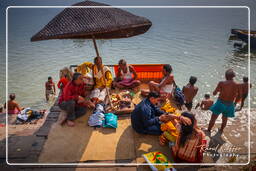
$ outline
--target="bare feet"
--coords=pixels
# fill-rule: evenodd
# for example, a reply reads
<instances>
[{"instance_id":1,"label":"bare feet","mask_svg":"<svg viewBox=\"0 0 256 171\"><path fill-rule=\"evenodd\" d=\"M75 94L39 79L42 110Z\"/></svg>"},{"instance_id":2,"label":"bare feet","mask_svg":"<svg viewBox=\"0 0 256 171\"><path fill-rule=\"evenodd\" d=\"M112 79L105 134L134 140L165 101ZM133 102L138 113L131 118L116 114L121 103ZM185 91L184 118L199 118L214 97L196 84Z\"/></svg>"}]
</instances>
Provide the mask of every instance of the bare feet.
<instances>
[{"instance_id":1,"label":"bare feet","mask_svg":"<svg viewBox=\"0 0 256 171\"><path fill-rule=\"evenodd\" d=\"M74 127L75 125L75 123L73 121L69 120L67 120L67 125L70 127Z\"/></svg>"},{"instance_id":2,"label":"bare feet","mask_svg":"<svg viewBox=\"0 0 256 171\"><path fill-rule=\"evenodd\" d=\"M221 136L223 134L223 130L222 129L218 129L218 132Z\"/></svg>"},{"instance_id":3,"label":"bare feet","mask_svg":"<svg viewBox=\"0 0 256 171\"><path fill-rule=\"evenodd\" d=\"M61 112L58 119L57 123L60 125L63 125L65 122L67 118L67 113L65 112Z\"/></svg>"},{"instance_id":4,"label":"bare feet","mask_svg":"<svg viewBox=\"0 0 256 171\"><path fill-rule=\"evenodd\" d=\"M240 108L238 108L234 111L237 112L243 110Z\"/></svg>"},{"instance_id":5,"label":"bare feet","mask_svg":"<svg viewBox=\"0 0 256 171\"><path fill-rule=\"evenodd\" d=\"M202 129L206 136L211 137L211 130L206 129Z\"/></svg>"}]
</instances>

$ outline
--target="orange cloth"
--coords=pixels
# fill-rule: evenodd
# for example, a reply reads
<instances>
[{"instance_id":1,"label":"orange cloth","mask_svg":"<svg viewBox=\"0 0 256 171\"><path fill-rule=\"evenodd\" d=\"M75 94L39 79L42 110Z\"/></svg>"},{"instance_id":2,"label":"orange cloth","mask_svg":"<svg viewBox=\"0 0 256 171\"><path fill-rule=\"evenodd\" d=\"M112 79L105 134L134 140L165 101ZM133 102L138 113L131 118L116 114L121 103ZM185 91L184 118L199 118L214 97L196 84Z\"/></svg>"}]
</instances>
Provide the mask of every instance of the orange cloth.
<instances>
[{"instance_id":1,"label":"orange cloth","mask_svg":"<svg viewBox=\"0 0 256 171\"><path fill-rule=\"evenodd\" d=\"M165 64L134 64L130 65L133 66L133 67L136 72L138 77L136 78L139 79L155 78L159 79L163 77L162 71L163 69L163 65ZM114 67L115 75L117 75L118 71L118 65L115 65Z\"/></svg>"}]
</instances>

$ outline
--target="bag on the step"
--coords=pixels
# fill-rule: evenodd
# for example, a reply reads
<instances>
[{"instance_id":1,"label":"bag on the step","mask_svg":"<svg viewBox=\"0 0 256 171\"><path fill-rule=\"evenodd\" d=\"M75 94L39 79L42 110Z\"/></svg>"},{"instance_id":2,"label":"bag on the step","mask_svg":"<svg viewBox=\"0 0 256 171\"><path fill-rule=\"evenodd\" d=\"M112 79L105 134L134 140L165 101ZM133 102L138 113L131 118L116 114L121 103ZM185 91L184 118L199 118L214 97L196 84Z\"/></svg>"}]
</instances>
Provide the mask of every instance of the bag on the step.
<instances>
[{"instance_id":1,"label":"bag on the step","mask_svg":"<svg viewBox=\"0 0 256 171\"><path fill-rule=\"evenodd\" d=\"M185 100L185 97L181 89L177 86L176 87L174 90L174 99L178 105L183 105Z\"/></svg>"},{"instance_id":2,"label":"bag on the step","mask_svg":"<svg viewBox=\"0 0 256 171\"><path fill-rule=\"evenodd\" d=\"M27 108L26 108L21 111L20 112L17 116L17 120L24 121L24 122L28 120L31 116L33 112L29 107Z\"/></svg>"},{"instance_id":3,"label":"bag on the step","mask_svg":"<svg viewBox=\"0 0 256 171\"><path fill-rule=\"evenodd\" d=\"M152 152L144 154L143 155L143 156L146 161L149 165L152 170L153 171L176 171L176 170L168 160L166 156L160 152Z\"/></svg>"},{"instance_id":4,"label":"bag on the step","mask_svg":"<svg viewBox=\"0 0 256 171\"><path fill-rule=\"evenodd\" d=\"M117 116L115 114L111 113L106 113L105 116L105 120L103 122L103 127L108 128L117 128L118 124L117 123Z\"/></svg>"}]
</instances>

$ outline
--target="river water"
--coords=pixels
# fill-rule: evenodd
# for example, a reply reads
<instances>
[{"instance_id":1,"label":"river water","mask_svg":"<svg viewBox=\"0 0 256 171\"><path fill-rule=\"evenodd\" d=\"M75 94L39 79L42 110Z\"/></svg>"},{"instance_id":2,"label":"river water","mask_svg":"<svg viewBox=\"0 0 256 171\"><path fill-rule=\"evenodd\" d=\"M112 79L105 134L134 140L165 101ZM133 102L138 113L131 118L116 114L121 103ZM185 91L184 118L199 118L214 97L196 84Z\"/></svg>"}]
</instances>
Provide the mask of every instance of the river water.
<instances>
[{"instance_id":1,"label":"river water","mask_svg":"<svg viewBox=\"0 0 256 171\"><path fill-rule=\"evenodd\" d=\"M196 101L199 101L205 93L212 93L219 80L224 80L224 73L226 69L233 68L237 74L236 80L241 82L243 76L248 75L248 53L247 49L234 48L232 41L229 41L230 31L233 28L237 28L248 29L248 8L126 8L125 10L129 11L137 15L143 16L151 20L153 24L149 31L142 35L136 36L131 38L102 41L97 41L101 55L105 64L116 64L120 58L124 58L130 63L146 64L151 63L168 63L172 65L176 82L181 87L187 83L190 76L195 76L199 79L196 84L199 88L199 93L196 97ZM30 42L30 38L47 24L58 13L63 9L57 8L9 8L8 13L8 92L16 93L17 99L22 106L29 106L38 109L47 108L51 105L45 101L44 90L44 84L48 76L52 76L55 83L57 83L59 70L65 66L73 64L79 64L85 61L92 61L95 56L95 52L91 40L51 40L34 42ZM104 2L110 5L248 5L251 9L251 28L256 30L255 15L255 5L253 1L249 1L241 3L231 1L215 1L215 3L208 1L201 3L198 1L157 1L159 2L142 0L138 2L134 0L128 2L124 1L109 0ZM1 86L0 93L0 103L4 103L5 99L5 68L5 23L4 25L5 16L1 13L1 24L0 37L1 41L0 50L1 69L0 82ZM1 6L1 12L9 5L71 5L80 1L72 0L67 2L59 0L55 1L46 0L41 2L35 1L4 1ZM256 71L256 52L251 52L251 81L254 87L256 83L255 73ZM252 88L251 95L251 105L255 108L256 104L255 92Z\"/></svg>"}]
</instances>

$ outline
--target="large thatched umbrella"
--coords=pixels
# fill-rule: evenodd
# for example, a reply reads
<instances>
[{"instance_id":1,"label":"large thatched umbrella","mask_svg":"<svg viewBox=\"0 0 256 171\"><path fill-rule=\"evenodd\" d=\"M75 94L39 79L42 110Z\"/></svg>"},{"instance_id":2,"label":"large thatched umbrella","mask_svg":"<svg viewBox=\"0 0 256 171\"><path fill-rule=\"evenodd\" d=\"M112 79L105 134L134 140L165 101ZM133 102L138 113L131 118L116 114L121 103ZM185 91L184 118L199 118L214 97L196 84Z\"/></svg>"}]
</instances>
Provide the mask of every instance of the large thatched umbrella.
<instances>
[{"instance_id":1,"label":"large thatched umbrella","mask_svg":"<svg viewBox=\"0 0 256 171\"><path fill-rule=\"evenodd\" d=\"M101 3L90 1L84 1L79 3L74 4L73 6L84 6L87 8L66 8L54 18L40 31L34 35L31 39L31 41L47 40L52 39L93 39L96 52L98 57L99 55L98 50L96 44L95 39L103 39L126 38L145 33L151 26L153 24L146 18L134 15L129 12L116 8L112 8L108 5ZM104 7L100 8L96 8L92 6L109 6L108 8Z\"/></svg>"},{"instance_id":2,"label":"large thatched umbrella","mask_svg":"<svg viewBox=\"0 0 256 171\"><path fill-rule=\"evenodd\" d=\"M96 43L95 39L107 39L122 38L126 38L145 33L151 26L152 24L149 20L143 17L137 16L130 13L121 9L112 8L108 5L101 3L90 1L85 1L78 3L74 4L73 6L84 6L88 8L82 8L78 7L74 8L66 8L54 18L40 31L31 38L31 41L47 40L52 39L93 39L94 46L96 51L96 55L99 56L99 54ZM100 8L92 6L109 6L109 8L103 7ZM107 94L109 98L109 93L107 89ZM103 77L105 82L106 83L105 77ZM101 69L103 76L103 69ZM111 108L112 104L110 100Z\"/></svg>"}]
</instances>

